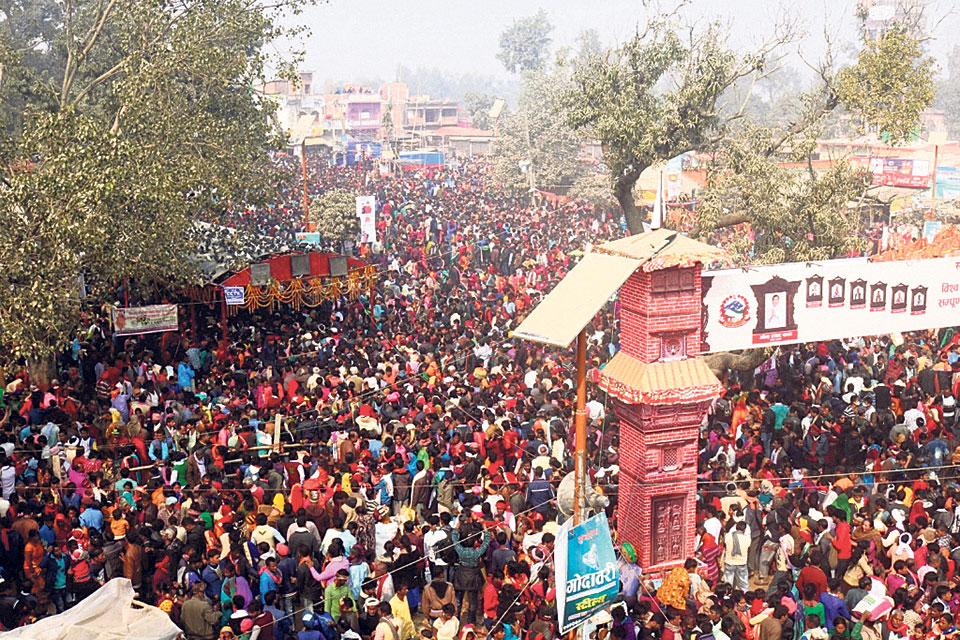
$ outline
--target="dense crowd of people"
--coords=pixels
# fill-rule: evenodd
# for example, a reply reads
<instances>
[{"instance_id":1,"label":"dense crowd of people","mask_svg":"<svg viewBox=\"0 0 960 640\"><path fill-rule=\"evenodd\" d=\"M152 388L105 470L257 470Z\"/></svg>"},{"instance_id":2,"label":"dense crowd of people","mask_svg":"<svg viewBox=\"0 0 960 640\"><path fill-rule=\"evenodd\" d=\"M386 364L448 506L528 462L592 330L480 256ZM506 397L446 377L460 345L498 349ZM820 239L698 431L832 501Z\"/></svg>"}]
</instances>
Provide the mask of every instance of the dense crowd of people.
<instances>
[{"instance_id":1,"label":"dense crowd of people","mask_svg":"<svg viewBox=\"0 0 960 640\"><path fill-rule=\"evenodd\" d=\"M527 206L490 187L482 164L393 176L360 167L332 167L311 158L311 190L345 187L378 195L378 243L358 249L379 271L376 299L326 301L318 307L242 313L231 320L225 344L214 321L184 327L183 332L131 337L113 336L106 318L92 314L89 325L60 359L57 379L41 388L20 367L5 368L0 463L0 589L0 622L8 629L72 606L112 577L128 577L142 600L166 610L190 639L245 637L404 640L411 638L521 637L536 628L547 639L554 631L552 551L558 516L557 484L571 467L567 430L573 396L569 356L508 339L509 329L571 266L572 251L622 232L619 223L581 202L556 209ZM279 206L232 212L223 220L242 230L298 229L302 217L294 187ZM590 354L601 361L611 354L610 316L599 319ZM604 467L609 443L598 429L591 450ZM198 304L202 321L217 314ZM602 419L602 405L593 401L595 418Z\"/></svg>"},{"instance_id":2,"label":"dense crowd of people","mask_svg":"<svg viewBox=\"0 0 960 640\"><path fill-rule=\"evenodd\" d=\"M551 640L558 635L553 551L559 524L569 512L558 484L572 470L572 354L510 339L510 330L569 269L581 250L626 233L619 219L584 202L536 207L501 194L479 161L441 170L386 175L370 166L336 167L311 156L309 187L315 194L336 186L378 196L377 242L353 249L379 270L375 298L329 300L314 308L242 312L230 320L226 342L214 314L180 332L121 338L97 313L60 359L56 381L41 386L17 366L4 367L0 441L0 624L8 630L73 606L113 577L129 578L140 599L166 611L190 639ZM952 637L960 598L960 495L953 466L960 461L956 427L960 353L952 328L900 336L867 337L781 349L757 372L728 372L725 393L701 429L696 555L661 579L641 573L629 541L621 546L622 598L589 625L596 640L818 640ZM608 516L616 532L617 417L607 412L602 392L590 389L589 477L609 499ZM288 239L303 221L295 184L274 207L230 211L210 221ZM616 351L615 310L611 305L590 324L590 366L602 366Z\"/></svg>"}]
</instances>

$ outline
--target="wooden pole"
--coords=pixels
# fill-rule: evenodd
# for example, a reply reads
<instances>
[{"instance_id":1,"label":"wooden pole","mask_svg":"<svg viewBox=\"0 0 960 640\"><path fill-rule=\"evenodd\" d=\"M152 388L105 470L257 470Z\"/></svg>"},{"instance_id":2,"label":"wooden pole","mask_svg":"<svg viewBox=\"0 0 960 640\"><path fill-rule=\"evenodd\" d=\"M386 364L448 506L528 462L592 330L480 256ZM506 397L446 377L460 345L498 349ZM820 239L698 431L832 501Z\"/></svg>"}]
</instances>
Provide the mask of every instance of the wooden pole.
<instances>
[{"instance_id":1,"label":"wooden pole","mask_svg":"<svg viewBox=\"0 0 960 640\"><path fill-rule=\"evenodd\" d=\"M935 144L933 166L932 177L931 200L931 206L929 212L929 219L934 219L935 217L936 206L937 172L937 167L939 160L939 144Z\"/></svg>"},{"instance_id":2,"label":"wooden pole","mask_svg":"<svg viewBox=\"0 0 960 640\"><path fill-rule=\"evenodd\" d=\"M585 518L587 510L584 498L584 490L586 486L587 428L586 395L586 328L582 328L578 335L576 360L577 374L577 389L575 419L575 480L574 503L574 524L580 524Z\"/></svg>"},{"instance_id":3,"label":"wooden pole","mask_svg":"<svg viewBox=\"0 0 960 640\"><path fill-rule=\"evenodd\" d=\"M371 324L374 334L377 328L376 319L374 313L375 301L374 297L375 287L375 279L371 277L370 281L369 296L369 302L371 317Z\"/></svg>"}]
</instances>

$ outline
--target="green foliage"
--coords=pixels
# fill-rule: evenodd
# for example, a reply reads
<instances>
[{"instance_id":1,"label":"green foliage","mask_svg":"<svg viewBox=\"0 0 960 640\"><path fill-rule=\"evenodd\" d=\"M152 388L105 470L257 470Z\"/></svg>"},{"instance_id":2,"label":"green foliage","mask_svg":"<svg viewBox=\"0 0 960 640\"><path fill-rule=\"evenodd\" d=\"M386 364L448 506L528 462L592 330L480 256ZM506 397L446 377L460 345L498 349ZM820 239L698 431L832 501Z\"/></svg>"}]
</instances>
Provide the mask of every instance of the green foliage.
<instances>
[{"instance_id":1,"label":"green foliage","mask_svg":"<svg viewBox=\"0 0 960 640\"><path fill-rule=\"evenodd\" d=\"M724 44L723 30L714 23L686 42L668 22L658 22L642 34L637 34L618 49L605 56L591 56L576 65L572 84L563 97L567 123L599 140L603 146L605 162L610 169L614 192L626 216L631 231L640 232L641 219L632 194L633 186L646 167L690 150L704 148L721 123L717 107L718 99L737 77L738 59ZM759 66L761 59L747 60L749 66Z\"/></svg>"},{"instance_id":2,"label":"green foliage","mask_svg":"<svg viewBox=\"0 0 960 640\"><path fill-rule=\"evenodd\" d=\"M489 111L494 102L494 98L489 95L473 91L468 91L464 96L462 102L463 106L470 115L473 127L481 129L489 129L493 126L489 116Z\"/></svg>"},{"instance_id":3,"label":"green foliage","mask_svg":"<svg viewBox=\"0 0 960 640\"><path fill-rule=\"evenodd\" d=\"M769 161L766 144L777 133L763 127L747 127L737 137L728 137L715 155L707 187L702 196L698 213L700 236L707 236L718 228L724 218L745 214L740 219L751 223L755 235L752 239L741 233L734 233L712 239L721 241L743 264L822 260L843 257L851 251L863 248L862 240L856 233L859 216L856 211L846 212L849 204L861 196L870 184L869 176L843 161L823 172L788 167Z\"/></svg>"},{"instance_id":4,"label":"green foliage","mask_svg":"<svg viewBox=\"0 0 960 640\"><path fill-rule=\"evenodd\" d=\"M568 192L569 196L583 199L603 209L615 209L617 202L610 188L610 179L609 172L605 171L592 171L579 177Z\"/></svg>"},{"instance_id":5,"label":"green foliage","mask_svg":"<svg viewBox=\"0 0 960 640\"><path fill-rule=\"evenodd\" d=\"M918 39L908 33L907 29L894 26L885 30L877 42L866 42L855 64L839 71L836 80L836 90L842 106L860 117L865 125L879 133L883 133L895 144L908 140L911 132L917 127L920 113L931 105L935 96L933 79L936 66L933 58L924 54Z\"/></svg>"},{"instance_id":6,"label":"green foliage","mask_svg":"<svg viewBox=\"0 0 960 640\"><path fill-rule=\"evenodd\" d=\"M571 185L584 173L585 167L580 159L584 138L565 124L560 108L560 96L569 82L563 68L555 68L549 72L526 73L517 111L501 116L492 150L494 180L502 184L507 191L515 195L528 194L531 186L548 191Z\"/></svg>"},{"instance_id":7,"label":"green foliage","mask_svg":"<svg viewBox=\"0 0 960 640\"><path fill-rule=\"evenodd\" d=\"M0 88L0 223L9 235L0 252L0 342L12 346L15 357L46 358L71 334L80 317L75 284L81 271L98 287L94 293L101 299L115 282L128 277L141 281L196 282L200 276L192 260L192 222L203 213L232 202L259 204L271 197L276 180L267 152L278 141L266 115L273 109L252 87L262 82L267 61L261 45L287 33L274 22L282 11L298 8L300 0L285 0L268 6L243 0L73 0L67 3L35 0L7 2L0 28L3 73Z\"/></svg>"},{"instance_id":8,"label":"green foliage","mask_svg":"<svg viewBox=\"0 0 960 640\"><path fill-rule=\"evenodd\" d=\"M500 50L497 56L507 70L512 73L543 70L546 66L548 48L551 42L550 34L553 28L545 11L541 9L534 15L515 20L512 25L502 32L499 39Z\"/></svg>"},{"instance_id":9,"label":"green foliage","mask_svg":"<svg viewBox=\"0 0 960 640\"><path fill-rule=\"evenodd\" d=\"M356 213L356 193L343 189L333 189L325 193L311 202L309 210L310 219L316 223L317 230L325 240L341 242L355 239L360 229L359 219Z\"/></svg>"},{"instance_id":10,"label":"green foliage","mask_svg":"<svg viewBox=\"0 0 960 640\"><path fill-rule=\"evenodd\" d=\"M594 29L585 29L576 38L577 45L576 52L577 59L581 61L586 61L595 56L601 55L603 51L603 47L598 32Z\"/></svg>"}]
</instances>

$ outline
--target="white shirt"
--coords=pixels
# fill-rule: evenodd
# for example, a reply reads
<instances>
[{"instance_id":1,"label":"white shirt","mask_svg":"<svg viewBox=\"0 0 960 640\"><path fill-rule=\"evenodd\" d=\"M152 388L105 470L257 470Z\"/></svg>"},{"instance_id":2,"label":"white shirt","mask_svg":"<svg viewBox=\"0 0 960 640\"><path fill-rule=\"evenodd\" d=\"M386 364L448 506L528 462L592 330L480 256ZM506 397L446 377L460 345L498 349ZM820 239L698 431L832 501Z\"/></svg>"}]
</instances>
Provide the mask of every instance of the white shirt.
<instances>
[{"instance_id":1,"label":"white shirt","mask_svg":"<svg viewBox=\"0 0 960 640\"><path fill-rule=\"evenodd\" d=\"M399 529L399 525L393 522L382 523L381 521L375 524L375 549L377 556L382 556L385 552L385 543L393 539L396 535Z\"/></svg>"},{"instance_id":2,"label":"white shirt","mask_svg":"<svg viewBox=\"0 0 960 640\"><path fill-rule=\"evenodd\" d=\"M423 540L427 559L435 564L445 566L446 564L437 553L439 544L440 545L447 539L446 533L439 529L435 529L427 532L424 536Z\"/></svg>"},{"instance_id":3,"label":"white shirt","mask_svg":"<svg viewBox=\"0 0 960 640\"><path fill-rule=\"evenodd\" d=\"M719 519L715 517L711 517L704 521L703 525L707 532L711 534L715 540L722 540L721 534L723 529L722 524Z\"/></svg>"},{"instance_id":4,"label":"white shirt","mask_svg":"<svg viewBox=\"0 0 960 640\"><path fill-rule=\"evenodd\" d=\"M533 388L536 386L538 379L538 372L535 370L530 370L525 374L524 379L524 383L525 387L529 388Z\"/></svg>"},{"instance_id":5,"label":"white shirt","mask_svg":"<svg viewBox=\"0 0 960 640\"><path fill-rule=\"evenodd\" d=\"M903 416L905 425L912 432L918 428L917 421L918 418L923 417L923 413L914 407L904 412Z\"/></svg>"},{"instance_id":6,"label":"white shirt","mask_svg":"<svg viewBox=\"0 0 960 640\"><path fill-rule=\"evenodd\" d=\"M7 499L15 492L16 470L13 464L8 464L0 468L0 489L2 489L2 498Z\"/></svg>"}]
</instances>

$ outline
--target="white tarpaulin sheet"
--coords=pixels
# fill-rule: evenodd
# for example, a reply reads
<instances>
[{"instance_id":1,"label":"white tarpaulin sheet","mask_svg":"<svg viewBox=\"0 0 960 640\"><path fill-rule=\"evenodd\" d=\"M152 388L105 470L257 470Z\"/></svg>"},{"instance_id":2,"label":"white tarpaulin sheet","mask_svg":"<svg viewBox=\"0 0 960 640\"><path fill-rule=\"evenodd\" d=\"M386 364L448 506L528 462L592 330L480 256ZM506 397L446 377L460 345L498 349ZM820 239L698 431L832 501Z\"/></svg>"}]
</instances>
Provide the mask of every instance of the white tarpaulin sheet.
<instances>
[{"instance_id":1,"label":"white tarpaulin sheet","mask_svg":"<svg viewBox=\"0 0 960 640\"><path fill-rule=\"evenodd\" d=\"M579 262L524 320L511 334L517 338L564 347L568 346L608 300L641 264L639 260L590 252Z\"/></svg>"},{"instance_id":2,"label":"white tarpaulin sheet","mask_svg":"<svg viewBox=\"0 0 960 640\"><path fill-rule=\"evenodd\" d=\"M123 578L115 578L75 606L61 614L41 619L36 623L1 634L4 640L21 638L27 640L175 640L181 630L172 622L168 615L156 607L133 605L135 594L130 581Z\"/></svg>"}]
</instances>

